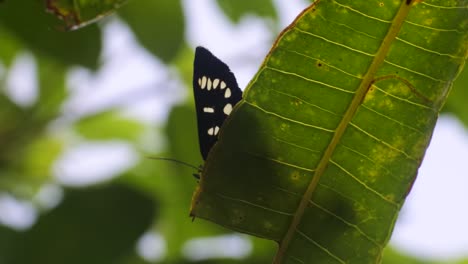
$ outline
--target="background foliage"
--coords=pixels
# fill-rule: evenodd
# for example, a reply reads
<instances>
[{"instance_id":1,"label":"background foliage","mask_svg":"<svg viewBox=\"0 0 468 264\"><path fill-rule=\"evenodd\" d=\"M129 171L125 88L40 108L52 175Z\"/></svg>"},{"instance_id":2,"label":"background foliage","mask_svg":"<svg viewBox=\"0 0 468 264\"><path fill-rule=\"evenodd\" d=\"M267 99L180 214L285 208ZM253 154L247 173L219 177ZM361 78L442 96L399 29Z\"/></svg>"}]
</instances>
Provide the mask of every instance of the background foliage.
<instances>
[{"instance_id":1,"label":"background foliage","mask_svg":"<svg viewBox=\"0 0 468 264\"><path fill-rule=\"evenodd\" d=\"M274 243L253 238L239 237L252 242L253 250L241 260L223 257L200 260L188 245L196 238L229 235L230 231L201 220L191 221L188 212L191 196L197 183L191 176L194 171L178 165L151 160L148 156L171 157L195 164L202 164L198 150L192 96L182 96L187 88L190 95L193 47L187 37L187 19L183 1L131 1L120 8L116 14L106 18L98 25L92 24L75 31L65 31L63 23L50 13L45 12L45 3L39 1L7 0L0 3L0 196L3 200L14 199L26 204L37 213L31 224L20 227L13 225L0 225L0 263L150 263L150 259L134 249L145 233L158 234L166 243L162 262L181 263L270 263L275 247ZM125 113L129 104L137 101L146 95L127 94L90 110L76 113L66 107L76 96L70 76L72 71L83 70L96 75L104 63L113 57L104 55L103 42L108 24L117 19L126 23L138 41L168 73L167 82L150 85L150 89L163 93L180 93L176 104L168 103L160 108L169 115L160 122L143 121ZM69 183L60 175L65 172L57 164L73 150L86 146L120 144L129 149L135 162L126 168L116 168L105 181L79 186ZM233 1L217 0L221 11L234 23L240 23L245 16L257 16L267 21L274 36L280 31L278 11L272 1ZM28 101L15 96L15 83L11 80L19 60L25 56L35 62L34 97ZM465 69L457 81L445 108L468 125L468 70ZM390 251L385 256L384 263L433 263L426 260L419 260ZM75 166L97 172L103 168L82 163ZM66 7L66 1L47 1L47 5L59 3ZM111 150L91 155L113 155ZM229 242L223 242L224 249L230 251ZM97 88L91 87L89 93L98 93ZM158 248L149 248L150 253ZM215 247L207 250L218 251Z\"/></svg>"}]
</instances>

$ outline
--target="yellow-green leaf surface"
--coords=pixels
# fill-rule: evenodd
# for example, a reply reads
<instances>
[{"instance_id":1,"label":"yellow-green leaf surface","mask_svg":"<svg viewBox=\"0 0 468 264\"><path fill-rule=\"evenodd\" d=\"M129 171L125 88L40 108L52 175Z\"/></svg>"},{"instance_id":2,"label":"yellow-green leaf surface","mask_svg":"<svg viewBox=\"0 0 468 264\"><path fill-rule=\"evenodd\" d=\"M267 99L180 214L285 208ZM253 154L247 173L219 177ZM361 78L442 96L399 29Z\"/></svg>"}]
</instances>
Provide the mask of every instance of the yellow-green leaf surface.
<instances>
[{"instance_id":1,"label":"yellow-green leaf surface","mask_svg":"<svg viewBox=\"0 0 468 264\"><path fill-rule=\"evenodd\" d=\"M79 133L87 139L98 140L123 139L137 141L145 129L144 125L136 120L124 117L113 111L107 111L91 116L82 119L76 123L75 127Z\"/></svg>"},{"instance_id":2,"label":"yellow-green leaf surface","mask_svg":"<svg viewBox=\"0 0 468 264\"><path fill-rule=\"evenodd\" d=\"M307 9L281 34L258 72L248 86L241 101L221 129L218 143L212 149L203 168L200 184L194 196L191 214L239 231L276 241L279 245L274 263L380 263L382 251L389 239L399 211L413 183L431 137L438 113L446 98L454 79L461 70L467 55L468 33L468 0L428 0L424 1L398 0L365 1L343 0L320 0Z\"/></svg>"},{"instance_id":3,"label":"yellow-green leaf surface","mask_svg":"<svg viewBox=\"0 0 468 264\"><path fill-rule=\"evenodd\" d=\"M48 11L54 14L65 22L68 29L76 29L89 24L111 13L128 1L126 0L53 0L47 0L47 7Z\"/></svg>"},{"instance_id":4,"label":"yellow-green leaf surface","mask_svg":"<svg viewBox=\"0 0 468 264\"><path fill-rule=\"evenodd\" d=\"M238 0L234 1L230 0L218 0L219 7L224 10L224 13L233 21L237 23L245 15L251 13L258 15L258 16L275 18L277 16L275 8L271 0L258 0L254 1L248 0Z\"/></svg>"}]
</instances>

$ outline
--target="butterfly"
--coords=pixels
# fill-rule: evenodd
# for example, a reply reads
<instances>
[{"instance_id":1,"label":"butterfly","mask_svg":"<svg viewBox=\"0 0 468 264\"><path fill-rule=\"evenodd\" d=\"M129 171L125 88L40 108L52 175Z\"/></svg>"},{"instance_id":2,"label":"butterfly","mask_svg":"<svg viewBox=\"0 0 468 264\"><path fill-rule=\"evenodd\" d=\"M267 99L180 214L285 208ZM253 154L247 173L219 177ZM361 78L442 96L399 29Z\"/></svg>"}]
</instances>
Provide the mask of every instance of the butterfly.
<instances>
[{"instance_id":1,"label":"butterfly","mask_svg":"<svg viewBox=\"0 0 468 264\"><path fill-rule=\"evenodd\" d=\"M193 90L194 94L197 119L199 143L201 155L205 161L208 153L217 140L222 125L231 112L233 108L242 98L242 91L239 87L234 75L226 64L216 57L208 50L200 46L196 48L195 55L193 77Z\"/></svg>"}]
</instances>

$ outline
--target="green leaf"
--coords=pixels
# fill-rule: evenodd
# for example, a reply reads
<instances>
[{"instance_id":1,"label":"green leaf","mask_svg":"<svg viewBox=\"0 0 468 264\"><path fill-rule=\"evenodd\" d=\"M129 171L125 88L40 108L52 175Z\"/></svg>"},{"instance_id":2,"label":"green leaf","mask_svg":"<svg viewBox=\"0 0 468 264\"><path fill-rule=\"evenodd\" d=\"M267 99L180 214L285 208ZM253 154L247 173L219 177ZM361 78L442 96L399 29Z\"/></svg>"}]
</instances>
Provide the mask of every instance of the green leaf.
<instances>
[{"instance_id":1,"label":"green leaf","mask_svg":"<svg viewBox=\"0 0 468 264\"><path fill-rule=\"evenodd\" d=\"M192 222L187 212L189 205L188 200L192 193L193 188L197 185L197 181L192 175L196 170L186 168L182 165L161 160L143 159L141 163L132 171L133 175L126 176L125 181L140 188L146 193L151 193L158 201L160 212L155 220L154 231L163 236L167 246L164 263L265 263L271 262L274 245L269 241L257 239L252 239L253 249L251 254L242 260L233 260L229 258L217 258L200 262L195 260L188 261L182 253L185 243L193 239L204 238L220 235L233 234L230 230L215 226L205 221L196 220ZM165 153L152 154L153 157L169 157L190 163L197 166L201 160L201 156L198 150L198 143L196 135L196 125L193 105L180 105L174 107L169 115L165 130L168 138L168 147Z\"/></svg>"},{"instance_id":2,"label":"green leaf","mask_svg":"<svg viewBox=\"0 0 468 264\"><path fill-rule=\"evenodd\" d=\"M20 107L13 102L10 98L3 94L0 94L0 144L3 146L12 140L13 134L16 134L16 129L20 126L24 119L26 114L25 110Z\"/></svg>"},{"instance_id":3,"label":"green leaf","mask_svg":"<svg viewBox=\"0 0 468 264\"><path fill-rule=\"evenodd\" d=\"M121 16L128 24L132 29L141 44L152 53L161 59L166 62L173 60L179 50L183 47L184 33L184 16L181 4L179 0L165 1L141 0L139 1L134 1L123 7L119 12Z\"/></svg>"},{"instance_id":4,"label":"green leaf","mask_svg":"<svg viewBox=\"0 0 468 264\"><path fill-rule=\"evenodd\" d=\"M35 119L42 121L49 121L58 116L62 105L64 102L67 95L66 82L65 78L66 78L67 69L61 65L52 60L48 60L41 57L37 56L38 66L38 73L39 95L33 110Z\"/></svg>"},{"instance_id":5,"label":"green leaf","mask_svg":"<svg viewBox=\"0 0 468 264\"><path fill-rule=\"evenodd\" d=\"M0 25L0 38L2 42L2 45L0 49L0 57L1 63L5 64L7 67L11 65L16 57L16 56L21 50L23 48L20 42L16 39ZM6 76L0 76L0 81L1 79L3 84L3 81L1 78L3 78ZM1 4L0 7L1 9Z\"/></svg>"},{"instance_id":6,"label":"green leaf","mask_svg":"<svg viewBox=\"0 0 468 264\"><path fill-rule=\"evenodd\" d=\"M161 179L164 184L158 187L159 191L163 200L161 208L161 219L158 224L162 234L167 238L168 258L174 260L174 258L180 257L180 252L185 242L195 237L210 234L218 234L222 232L219 228L215 228L205 225L199 221L192 222L187 214L188 204L193 189L196 184L196 180L192 175L198 171L175 163L170 163L162 161L158 161L161 165L165 165L168 170L165 174L161 170L157 171L163 179ZM168 153L166 157L170 157L182 161L198 166L201 162L200 155L197 150L196 124L194 120L195 115L193 106L180 105L173 107L168 119L165 130L168 137Z\"/></svg>"},{"instance_id":7,"label":"green leaf","mask_svg":"<svg viewBox=\"0 0 468 264\"><path fill-rule=\"evenodd\" d=\"M0 28L7 31L10 36L14 36L17 41L22 43L33 52L37 53L45 58L51 58L65 65L82 65L89 68L96 68L97 62L101 47L100 30L94 26L75 32L65 32L57 30L57 20L52 16L44 12L44 6L40 5L38 1L18 0L3 2L0 9Z\"/></svg>"},{"instance_id":8,"label":"green leaf","mask_svg":"<svg viewBox=\"0 0 468 264\"><path fill-rule=\"evenodd\" d=\"M128 1L126 0L108 0L104 1L100 0L47 0L47 7L48 11L56 15L56 16L64 21L68 29L76 29L87 25L94 22L111 13Z\"/></svg>"},{"instance_id":9,"label":"green leaf","mask_svg":"<svg viewBox=\"0 0 468 264\"><path fill-rule=\"evenodd\" d=\"M40 137L31 142L25 145L22 154L21 174L25 177L29 177L29 178L39 182L45 182L51 179L51 175L52 167L58 156L62 153L63 147L63 142L59 139L51 137L47 137L43 136L45 137Z\"/></svg>"},{"instance_id":10,"label":"green leaf","mask_svg":"<svg viewBox=\"0 0 468 264\"><path fill-rule=\"evenodd\" d=\"M8 263L7 261L8 257L7 256L12 250L16 242L16 238L17 240L21 234L17 232L4 226L0 225L0 263Z\"/></svg>"},{"instance_id":11,"label":"green leaf","mask_svg":"<svg viewBox=\"0 0 468 264\"><path fill-rule=\"evenodd\" d=\"M445 100L453 80L462 67L467 56L468 22L467 1L438 0L414 1L383 0L379 1L321 0L305 10L280 36L261 67L245 91L243 99L235 108L221 129L218 141L210 152L203 169L200 185L193 198L191 214L239 231L276 241L280 244L273 263L379 263L383 249L389 240L399 211L413 183L431 137L438 113Z\"/></svg>"},{"instance_id":12,"label":"green leaf","mask_svg":"<svg viewBox=\"0 0 468 264\"><path fill-rule=\"evenodd\" d=\"M414 256L404 254L401 252L399 252L394 249L390 247L387 247L384 252L382 264L438 264L468 264L468 259L450 260L432 260L428 258L422 258Z\"/></svg>"},{"instance_id":13,"label":"green leaf","mask_svg":"<svg viewBox=\"0 0 468 264\"><path fill-rule=\"evenodd\" d=\"M199 151L196 125L195 118L196 114L193 105L179 105L174 107L173 107L169 116L166 128L166 134L168 135L169 151L175 158L188 162L197 166L202 163L201 155ZM180 170L181 173L193 173L193 169L177 166Z\"/></svg>"},{"instance_id":14,"label":"green leaf","mask_svg":"<svg viewBox=\"0 0 468 264\"><path fill-rule=\"evenodd\" d=\"M464 123L467 128L468 126L468 106L467 102L468 94L468 69L466 66L457 79L451 91L446 104L444 110L449 112L455 115Z\"/></svg>"},{"instance_id":15,"label":"green leaf","mask_svg":"<svg viewBox=\"0 0 468 264\"><path fill-rule=\"evenodd\" d=\"M0 259L5 259L5 263L15 264L26 263L46 263L50 264L75 263L114 263L124 256L133 252L137 240L149 227L154 216L156 207L151 199L131 188L120 185L110 185L81 190L67 190L64 200L58 207L40 217L33 227L14 239L9 241L8 250Z\"/></svg>"},{"instance_id":16,"label":"green leaf","mask_svg":"<svg viewBox=\"0 0 468 264\"><path fill-rule=\"evenodd\" d=\"M120 139L135 141L140 137L144 129L144 125L136 120L123 117L117 113L112 111L107 111L96 115L90 116L80 120L75 126L75 127L80 134L88 139L97 140Z\"/></svg>"},{"instance_id":17,"label":"green leaf","mask_svg":"<svg viewBox=\"0 0 468 264\"><path fill-rule=\"evenodd\" d=\"M218 5L222 8L224 12L231 20L235 22L239 22L242 17L247 14L252 13L262 17L277 18L276 10L271 0L257 0L253 1L249 0L238 0L234 1L230 0L218 0Z\"/></svg>"}]
</instances>

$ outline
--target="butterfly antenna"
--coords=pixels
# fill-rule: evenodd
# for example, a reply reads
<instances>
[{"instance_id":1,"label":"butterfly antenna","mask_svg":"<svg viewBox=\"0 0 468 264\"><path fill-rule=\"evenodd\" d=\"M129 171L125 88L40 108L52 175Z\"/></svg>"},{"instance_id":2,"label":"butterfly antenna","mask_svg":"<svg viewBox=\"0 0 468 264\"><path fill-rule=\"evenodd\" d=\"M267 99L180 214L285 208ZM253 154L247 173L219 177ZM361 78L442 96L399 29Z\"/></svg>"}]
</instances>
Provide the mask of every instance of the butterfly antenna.
<instances>
[{"instance_id":1,"label":"butterfly antenna","mask_svg":"<svg viewBox=\"0 0 468 264\"><path fill-rule=\"evenodd\" d=\"M194 170L198 171L201 169L193 165L186 162L181 161L176 159L171 158L157 157L148 157L148 158L156 160L162 160L169 161L184 165L191 168L196 169Z\"/></svg>"}]
</instances>

